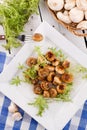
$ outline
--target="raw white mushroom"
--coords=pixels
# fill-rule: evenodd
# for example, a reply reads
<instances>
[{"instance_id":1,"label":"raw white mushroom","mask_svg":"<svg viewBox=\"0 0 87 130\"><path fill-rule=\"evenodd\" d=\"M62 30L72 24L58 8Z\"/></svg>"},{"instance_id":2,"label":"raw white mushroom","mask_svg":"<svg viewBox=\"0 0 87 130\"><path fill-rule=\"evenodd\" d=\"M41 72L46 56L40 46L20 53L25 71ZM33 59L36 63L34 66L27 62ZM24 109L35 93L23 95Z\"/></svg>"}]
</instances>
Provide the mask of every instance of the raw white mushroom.
<instances>
[{"instance_id":1,"label":"raw white mushroom","mask_svg":"<svg viewBox=\"0 0 87 130\"><path fill-rule=\"evenodd\" d=\"M85 18L87 21L87 11L85 11Z\"/></svg>"},{"instance_id":2,"label":"raw white mushroom","mask_svg":"<svg viewBox=\"0 0 87 130\"><path fill-rule=\"evenodd\" d=\"M65 13L59 12L57 12L57 18L65 23L69 24L70 22L71 24L71 20L69 16L68 11L63 12Z\"/></svg>"},{"instance_id":3,"label":"raw white mushroom","mask_svg":"<svg viewBox=\"0 0 87 130\"><path fill-rule=\"evenodd\" d=\"M0 0L0 4L3 4L5 2L2 0Z\"/></svg>"},{"instance_id":4,"label":"raw white mushroom","mask_svg":"<svg viewBox=\"0 0 87 130\"><path fill-rule=\"evenodd\" d=\"M87 21L82 21L77 25L77 29L78 28L82 30L83 30L87 29Z\"/></svg>"},{"instance_id":5,"label":"raw white mushroom","mask_svg":"<svg viewBox=\"0 0 87 130\"><path fill-rule=\"evenodd\" d=\"M73 21L71 22L78 23L83 20L84 16L84 12L76 7L74 8L72 8L69 13L70 19Z\"/></svg>"},{"instance_id":6,"label":"raw white mushroom","mask_svg":"<svg viewBox=\"0 0 87 130\"><path fill-rule=\"evenodd\" d=\"M67 10L69 10L75 7L76 3L76 0L65 0L65 3L64 8Z\"/></svg>"},{"instance_id":7,"label":"raw white mushroom","mask_svg":"<svg viewBox=\"0 0 87 130\"><path fill-rule=\"evenodd\" d=\"M8 106L8 111L12 113L14 113L18 111L18 109L17 105L12 102L11 103L9 107Z\"/></svg>"},{"instance_id":8,"label":"raw white mushroom","mask_svg":"<svg viewBox=\"0 0 87 130\"><path fill-rule=\"evenodd\" d=\"M21 114L22 113L16 112L12 115L12 119L15 121L18 121L22 119L23 118Z\"/></svg>"},{"instance_id":9,"label":"raw white mushroom","mask_svg":"<svg viewBox=\"0 0 87 130\"><path fill-rule=\"evenodd\" d=\"M64 5L64 0L48 0L48 4L49 8L55 11L58 11L62 9Z\"/></svg>"},{"instance_id":10,"label":"raw white mushroom","mask_svg":"<svg viewBox=\"0 0 87 130\"><path fill-rule=\"evenodd\" d=\"M84 11L86 11L87 9L87 0L76 0L76 4L78 8Z\"/></svg>"}]
</instances>

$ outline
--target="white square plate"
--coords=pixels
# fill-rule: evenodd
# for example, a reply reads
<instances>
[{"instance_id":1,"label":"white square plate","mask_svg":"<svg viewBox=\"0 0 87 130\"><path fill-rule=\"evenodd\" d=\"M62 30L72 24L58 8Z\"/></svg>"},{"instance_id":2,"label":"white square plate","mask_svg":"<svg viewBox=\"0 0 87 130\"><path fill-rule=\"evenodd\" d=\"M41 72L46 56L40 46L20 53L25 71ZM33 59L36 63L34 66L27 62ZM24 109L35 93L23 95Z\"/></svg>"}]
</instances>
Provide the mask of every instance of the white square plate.
<instances>
[{"instance_id":1,"label":"white square plate","mask_svg":"<svg viewBox=\"0 0 87 130\"><path fill-rule=\"evenodd\" d=\"M22 74L18 71L18 64L24 64L27 58L32 55L33 52L32 52L35 46L41 46L43 52L49 47L57 47L63 50L76 64L78 63L85 67L87 67L87 55L85 54L80 50L64 37L57 31L48 24L49 23L44 22L37 28L36 32L42 33L44 37L44 40L38 43L34 42L30 43L27 42L17 54L9 64L0 75L0 91L8 97L19 106L26 112L36 120L47 129L50 130L61 130L71 118L84 102L87 98L87 81L80 78L82 77L78 76L73 86L72 95L71 93L72 102L65 102L67 103L61 102L55 102L49 103L49 108L44 112L42 117L40 117L36 115L37 111L37 109L32 106L29 106L28 103L33 101L36 95L33 92L31 85L30 85L26 83L21 83L21 85L17 86L19 87L10 85L9 83L14 76L20 74L18 75Z\"/></svg>"}]
</instances>

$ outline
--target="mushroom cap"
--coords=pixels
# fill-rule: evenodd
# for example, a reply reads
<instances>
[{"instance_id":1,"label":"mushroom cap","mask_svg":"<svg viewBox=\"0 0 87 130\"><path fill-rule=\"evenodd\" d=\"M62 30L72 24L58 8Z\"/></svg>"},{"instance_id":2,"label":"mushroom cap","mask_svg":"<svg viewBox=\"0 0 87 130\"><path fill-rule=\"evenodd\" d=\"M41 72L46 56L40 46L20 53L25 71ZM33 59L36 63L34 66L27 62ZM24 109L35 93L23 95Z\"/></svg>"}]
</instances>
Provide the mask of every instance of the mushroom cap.
<instances>
[{"instance_id":1,"label":"mushroom cap","mask_svg":"<svg viewBox=\"0 0 87 130\"><path fill-rule=\"evenodd\" d=\"M77 28L82 29L80 30L84 30L87 29L87 21L85 20L83 21L81 21L77 26Z\"/></svg>"},{"instance_id":2,"label":"mushroom cap","mask_svg":"<svg viewBox=\"0 0 87 130\"><path fill-rule=\"evenodd\" d=\"M62 9L64 5L64 0L48 0L48 4L49 8L55 11L58 11Z\"/></svg>"},{"instance_id":3,"label":"mushroom cap","mask_svg":"<svg viewBox=\"0 0 87 130\"><path fill-rule=\"evenodd\" d=\"M57 18L64 22L65 23L69 24L70 22L71 24L71 20L68 13L67 12L67 11L63 13L61 12L57 12Z\"/></svg>"},{"instance_id":4,"label":"mushroom cap","mask_svg":"<svg viewBox=\"0 0 87 130\"><path fill-rule=\"evenodd\" d=\"M78 23L83 20L84 16L84 12L76 7L74 8L72 8L69 13L70 18L72 22L77 23Z\"/></svg>"},{"instance_id":5,"label":"mushroom cap","mask_svg":"<svg viewBox=\"0 0 87 130\"><path fill-rule=\"evenodd\" d=\"M75 7L76 3L76 0L65 0L65 3L64 8L67 10L69 10Z\"/></svg>"},{"instance_id":6,"label":"mushroom cap","mask_svg":"<svg viewBox=\"0 0 87 130\"><path fill-rule=\"evenodd\" d=\"M87 9L87 0L76 0L76 4L78 8L84 11L86 11Z\"/></svg>"}]
</instances>

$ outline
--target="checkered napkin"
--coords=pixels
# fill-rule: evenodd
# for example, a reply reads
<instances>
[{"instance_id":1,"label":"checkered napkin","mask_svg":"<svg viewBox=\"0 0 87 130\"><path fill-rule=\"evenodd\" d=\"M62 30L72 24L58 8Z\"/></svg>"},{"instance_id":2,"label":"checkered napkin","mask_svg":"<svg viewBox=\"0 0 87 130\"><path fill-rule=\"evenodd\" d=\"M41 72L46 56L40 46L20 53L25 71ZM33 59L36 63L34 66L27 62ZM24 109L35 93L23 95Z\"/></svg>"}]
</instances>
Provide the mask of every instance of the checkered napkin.
<instances>
[{"instance_id":1,"label":"checkered napkin","mask_svg":"<svg viewBox=\"0 0 87 130\"><path fill-rule=\"evenodd\" d=\"M47 130L41 126L41 125L28 115L20 108L19 109L19 110L23 117L23 119L19 121L13 121L11 115L12 114L8 112L8 106L9 106L11 102L10 99L7 98L7 97L0 93L0 130ZM87 100L82 107L82 108L78 110L78 111L68 123L68 125L67 123L63 130L87 130ZM9 63L4 61L7 59L8 59L7 61L11 58L5 56L7 55L3 52L0 52L0 73L3 69L4 65L6 65L6 63Z\"/></svg>"}]
</instances>

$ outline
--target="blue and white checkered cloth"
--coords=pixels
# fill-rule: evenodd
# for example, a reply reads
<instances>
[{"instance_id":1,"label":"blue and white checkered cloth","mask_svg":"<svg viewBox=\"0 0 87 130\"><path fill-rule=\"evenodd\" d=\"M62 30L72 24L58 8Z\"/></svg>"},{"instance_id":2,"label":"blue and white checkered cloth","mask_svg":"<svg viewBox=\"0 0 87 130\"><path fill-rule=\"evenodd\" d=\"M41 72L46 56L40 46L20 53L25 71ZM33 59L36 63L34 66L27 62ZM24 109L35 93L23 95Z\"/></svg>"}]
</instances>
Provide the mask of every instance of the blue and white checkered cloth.
<instances>
[{"instance_id":1,"label":"blue and white checkered cloth","mask_svg":"<svg viewBox=\"0 0 87 130\"><path fill-rule=\"evenodd\" d=\"M20 107L19 110L23 117L23 119L19 121L13 121L11 118L11 113L8 112L8 106L10 105L11 101L10 99L9 99L1 93L0 94L0 130L47 130L44 128L36 121L31 117L24 112ZM87 130L87 100L84 104L73 117L66 125L63 130ZM0 52L0 71L1 73L4 67L4 65L8 62L4 62L8 60L5 59L8 59L9 61L10 57L7 57L5 53L4 52Z\"/></svg>"}]
</instances>

